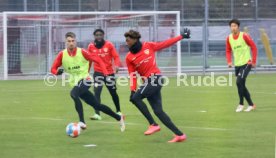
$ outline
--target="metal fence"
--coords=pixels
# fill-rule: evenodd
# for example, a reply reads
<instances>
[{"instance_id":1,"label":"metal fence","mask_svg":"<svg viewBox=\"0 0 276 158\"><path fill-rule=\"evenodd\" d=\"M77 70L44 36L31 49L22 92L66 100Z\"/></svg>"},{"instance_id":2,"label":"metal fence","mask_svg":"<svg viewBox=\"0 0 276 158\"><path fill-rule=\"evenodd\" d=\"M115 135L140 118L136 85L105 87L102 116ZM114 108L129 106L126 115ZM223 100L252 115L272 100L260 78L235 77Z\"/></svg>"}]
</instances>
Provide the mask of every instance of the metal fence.
<instances>
[{"instance_id":1,"label":"metal fence","mask_svg":"<svg viewBox=\"0 0 276 158\"><path fill-rule=\"evenodd\" d=\"M265 33L269 39L270 44L273 54L274 60L276 60L276 1L266 0L2 0L0 3L0 11L70 11L74 12L93 11L174 11L180 11L181 27L187 27L191 29L192 33L192 39L185 41L184 39L181 43L181 54L182 58L181 63L182 67L182 71L198 71L202 72L209 71L213 71L222 68L226 68L225 53L225 40L230 32L228 21L233 18L237 18L241 20L241 30L247 31L250 34L257 45L259 54L258 55L258 69L261 70L268 68L274 71L273 66L268 66L270 62L267 57L264 45L261 38ZM175 22L168 16L163 17L163 21L167 21L167 24ZM157 32L161 37L163 32ZM174 51L175 47L172 47L170 51ZM171 29L171 35L175 34ZM0 40L2 40L2 34L0 34ZM2 69L0 65L0 73L2 73ZM0 43L0 50L3 48Z\"/></svg>"}]
</instances>

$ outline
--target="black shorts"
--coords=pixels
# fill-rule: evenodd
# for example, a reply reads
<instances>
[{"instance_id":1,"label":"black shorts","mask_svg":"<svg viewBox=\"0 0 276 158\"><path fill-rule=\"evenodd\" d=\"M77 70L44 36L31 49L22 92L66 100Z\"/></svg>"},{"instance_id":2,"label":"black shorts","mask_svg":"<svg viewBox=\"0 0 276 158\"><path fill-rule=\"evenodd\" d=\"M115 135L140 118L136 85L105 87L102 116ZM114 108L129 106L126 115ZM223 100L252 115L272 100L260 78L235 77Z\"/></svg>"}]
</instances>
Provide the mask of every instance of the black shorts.
<instances>
[{"instance_id":1,"label":"black shorts","mask_svg":"<svg viewBox=\"0 0 276 158\"><path fill-rule=\"evenodd\" d=\"M247 64L240 66L236 66L235 69L235 73L236 77L246 78L251 70L252 66L253 65Z\"/></svg>"},{"instance_id":2,"label":"black shorts","mask_svg":"<svg viewBox=\"0 0 276 158\"><path fill-rule=\"evenodd\" d=\"M96 87L103 86L105 84L108 88L117 89L116 86L116 82L115 75L113 74L107 75L109 76L104 76L103 73L98 72L94 72L93 76L94 82L94 86Z\"/></svg>"},{"instance_id":3,"label":"black shorts","mask_svg":"<svg viewBox=\"0 0 276 158\"><path fill-rule=\"evenodd\" d=\"M79 81L78 84L73 87L71 91L71 94L73 94L77 96L80 96L85 93L88 92L90 87L91 87L92 83L92 81L90 80L83 79Z\"/></svg>"},{"instance_id":4,"label":"black shorts","mask_svg":"<svg viewBox=\"0 0 276 158\"><path fill-rule=\"evenodd\" d=\"M164 83L164 78L160 75L153 75L151 76L144 81L143 85L141 85L138 89L136 93L137 93L143 96L143 98L145 98L149 97L154 94L161 90L162 87Z\"/></svg>"}]
</instances>

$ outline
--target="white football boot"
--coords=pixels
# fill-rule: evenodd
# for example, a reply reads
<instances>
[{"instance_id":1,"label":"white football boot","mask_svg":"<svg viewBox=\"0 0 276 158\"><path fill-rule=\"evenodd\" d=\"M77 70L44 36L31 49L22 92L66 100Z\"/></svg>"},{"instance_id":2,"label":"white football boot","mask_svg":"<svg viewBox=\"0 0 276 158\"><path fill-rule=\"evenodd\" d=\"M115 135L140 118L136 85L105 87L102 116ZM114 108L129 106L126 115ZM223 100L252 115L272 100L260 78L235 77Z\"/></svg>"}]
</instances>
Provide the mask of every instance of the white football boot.
<instances>
[{"instance_id":1,"label":"white football boot","mask_svg":"<svg viewBox=\"0 0 276 158\"><path fill-rule=\"evenodd\" d=\"M244 106L242 105L238 105L236 109L236 112L240 112L243 111Z\"/></svg>"}]
</instances>

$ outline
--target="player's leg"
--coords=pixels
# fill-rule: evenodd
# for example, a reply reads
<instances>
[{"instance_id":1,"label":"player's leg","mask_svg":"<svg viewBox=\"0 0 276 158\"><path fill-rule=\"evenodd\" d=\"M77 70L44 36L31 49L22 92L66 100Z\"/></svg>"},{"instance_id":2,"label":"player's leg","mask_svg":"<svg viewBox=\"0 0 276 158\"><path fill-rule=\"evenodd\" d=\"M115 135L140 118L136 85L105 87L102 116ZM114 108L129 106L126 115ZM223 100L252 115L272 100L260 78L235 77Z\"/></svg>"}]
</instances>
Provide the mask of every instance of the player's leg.
<instances>
[{"instance_id":1,"label":"player's leg","mask_svg":"<svg viewBox=\"0 0 276 158\"><path fill-rule=\"evenodd\" d=\"M120 121L121 129L121 131L123 131L125 130L124 117L125 116L121 116L112 111L108 106L101 104L100 104L93 94L89 91L90 85L91 87L92 82L90 81L85 80L85 82L79 86L81 91L80 94L80 98L86 102L87 104L91 106L95 109L101 111L117 120L118 121Z\"/></svg>"},{"instance_id":2,"label":"player's leg","mask_svg":"<svg viewBox=\"0 0 276 158\"><path fill-rule=\"evenodd\" d=\"M245 90L244 95L249 105L249 106L253 106L254 104L251 98L250 92L248 90L245 83L244 82L245 86ZM246 82L246 81L245 80L245 82Z\"/></svg>"},{"instance_id":3,"label":"player's leg","mask_svg":"<svg viewBox=\"0 0 276 158\"><path fill-rule=\"evenodd\" d=\"M144 90L143 89L147 88L147 84L143 84L132 97L130 101L134 104L147 120L148 121L150 126L157 126L157 124L154 120L151 114L148 109L146 104L143 101L144 96L140 93Z\"/></svg>"},{"instance_id":4,"label":"player's leg","mask_svg":"<svg viewBox=\"0 0 276 158\"><path fill-rule=\"evenodd\" d=\"M95 108L95 109L100 111L112 117L118 121L120 121L121 131L123 132L125 129L124 116L119 115L117 114L113 111L107 106L103 104L98 103L97 99L96 99L92 93L88 90L88 91L80 96L87 104Z\"/></svg>"},{"instance_id":5,"label":"player's leg","mask_svg":"<svg viewBox=\"0 0 276 158\"><path fill-rule=\"evenodd\" d=\"M149 102L152 107L155 114L165 126L171 130L175 135L175 137L171 140L168 142L181 142L185 140L186 139L186 135L181 132L175 125L171 120L169 116L165 113L162 107L162 101L161 94L161 90L157 90L154 94L147 98Z\"/></svg>"},{"instance_id":6,"label":"player's leg","mask_svg":"<svg viewBox=\"0 0 276 158\"><path fill-rule=\"evenodd\" d=\"M94 92L95 96L99 103L101 103L101 94L104 82L104 77L101 73L97 72L94 72L93 76L94 82ZM94 115L90 117L90 119L95 120L100 120L102 119L100 115L100 111L99 111L95 109L95 113Z\"/></svg>"},{"instance_id":7,"label":"player's leg","mask_svg":"<svg viewBox=\"0 0 276 158\"><path fill-rule=\"evenodd\" d=\"M244 106L244 99L242 85L241 75L242 71L242 66L237 66L239 67L235 67L236 83L237 88L238 92L239 100L239 104L236 109L236 112L241 112L243 110Z\"/></svg>"},{"instance_id":8,"label":"player's leg","mask_svg":"<svg viewBox=\"0 0 276 158\"><path fill-rule=\"evenodd\" d=\"M155 114L167 128L168 128L176 135L172 142L178 142L183 141L186 139L186 135L183 134L175 125L171 120L169 116L163 111L162 103L161 92L162 86L164 82L164 79L159 74L148 79L149 85L142 93L147 99L149 102Z\"/></svg>"},{"instance_id":9,"label":"player's leg","mask_svg":"<svg viewBox=\"0 0 276 158\"><path fill-rule=\"evenodd\" d=\"M239 75L236 80L236 83L238 91L239 99L239 103L240 105L244 105L244 96L243 89L244 91L243 87L244 89L243 84L243 80Z\"/></svg>"},{"instance_id":10,"label":"player's leg","mask_svg":"<svg viewBox=\"0 0 276 158\"><path fill-rule=\"evenodd\" d=\"M244 97L247 101L249 105L247 109L244 111L249 112L255 109L256 107L253 102L251 98L251 96L246 86L246 81L247 77L249 74L251 70L252 66L250 65L246 65L244 69L243 70L242 76L241 76L243 80L242 79L243 83L242 81L243 87L243 95Z\"/></svg>"},{"instance_id":11,"label":"player's leg","mask_svg":"<svg viewBox=\"0 0 276 158\"><path fill-rule=\"evenodd\" d=\"M83 108L82 103L80 99L81 91L79 84L76 86L74 86L70 93L71 98L73 99L75 104L75 108L79 116L79 121L83 123L82 124L86 125L85 124L84 116L83 112ZM80 126L84 129L87 127L85 126Z\"/></svg>"},{"instance_id":12,"label":"player's leg","mask_svg":"<svg viewBox=\"0 0 276 158\"><path fill-rule=\"evenodd\" d=\"M171 120L169 116L163 111L162 104L161 92L162 91L158 90L153 95L147 98L151 106L152 107L155 114L160 120L163 124L177 135L183 135L183 134L174 124Z\"/></svg>"},{"instance_id":13,"label":"player's leg","mask_svg":"<svg viewBox=\"0 0 276 158\"><path fill-rule=\"evenodd\" d=\"M114 118L119 121L121 117L110 109L109 107L103 104L98 103L97 99L94 96L90 91L88 91L86 92L80 96L87 104L91 106L97 110L101 111L110 116Z\"/></svg>"},{"instance_id":14,"label":"player's leg","mask_svg":"<svg viewBox=\"0 0 276 158\"><path fill-rule=\"evenodd\" d=\"M155 133L161 130L159 125L153 120L153 118L150 113L147 107L143 101L141 100L144 98L146 98L156 92L156 87L152 86L152 83L150 78L148 78L145 82L137 91L134 95L132 99L132 101L138 108L148 120L150 124L150 125L146 131L143 133L146 135L150 135ZM142 107L145 107L146 110L143 111ZM154 76L152 76L152 77L154 81ZM150 121L154 121L155 122L150 122ZM139 109L140 108L142 109Z\"/></svg>"},{"instance_id":15,"label":"player's leg","mask_svg":"<svg viewBox=\"0 0 276 158\"><path fill-rule=\"evenodd\" d=\"M114 74L111 74L113 75L109 75L108 77L105 77L105 84L109 92L112 97L113 102L116 108L116 112L119 114L121 114L120 104L119 97L117 93L116 80Z\"/></svg>"},{"instance_id":16,"label":"player's leg","mask_svg":"<svg viewBox=\"0 0 276 158\"><path fill-rule=\"evenodd\" d=\"M243 84L242 82L244 90L243 92L244 92L243 94L245 98L250 106L253 106L253 103L249 92L246 86L246 81L247 77L249 74L251 70L251 65L247 65L243 70L242 78L243 80Z\"/></svg>"}]
</instances>

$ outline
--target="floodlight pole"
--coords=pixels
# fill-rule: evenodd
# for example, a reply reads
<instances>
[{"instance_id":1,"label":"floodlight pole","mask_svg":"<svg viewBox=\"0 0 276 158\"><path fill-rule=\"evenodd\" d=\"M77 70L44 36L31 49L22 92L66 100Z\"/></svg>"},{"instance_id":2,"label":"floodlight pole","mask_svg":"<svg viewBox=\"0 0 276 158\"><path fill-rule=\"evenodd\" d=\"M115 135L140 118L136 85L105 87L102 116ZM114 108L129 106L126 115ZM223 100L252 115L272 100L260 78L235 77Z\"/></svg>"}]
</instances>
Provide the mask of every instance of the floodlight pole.
<instances>
[{"instance_id":1,"label":"floodlight pole","mask_svg":"<svg viewBox=\"0 0 276 158\"><path fill-rule=\"evenodd\" d=\"M4 11L3 16L3 60L4 66L3 64L4 70L4 80L7 80L8 78L8 50L7 41L8 43L7 38L7 15Z\"/></svg>"},{"instance_id":2,"label":"floodlight pole","mask_svg":"<svg viewBox=\"0 0 276 158\"><path fill-rule=\"evenodd\" d=\"M48 73L50 71L50 67L52 62L52 56L53 52L51 51L53 51L52 42L52 29L53 31L52 26L52 20L53 16L51 15L49 15L49 19L48 34L48 60L47 64L48 62L47 69Z\"/></svg>"},{"instance_id":3,"label":"floodlight pole","mask_svg":"<svg viewBox=\"0 0 276 158\"><path fill-rule=\"evenodd\" d=\"M203 27L203 72L205 76L207 65L207 60L209 47L208 46L208 23L209 13L208 15L209 11L208 0L205 0L205 15Z\"/></svg>"},{"instance_id":4,"label":"floodlight pole","mask_svg":"<svg viewBox=\"0 0 276 158\"><path fill-rule=\"evenodd\" d=\"M179 42L181 41L177 42L177 74L180 75L181 73L181 65L182 67L181 60L181 42ZM178 11L179 12L175 15L177 16L176 19L176 28L177 28L176 32L179 36L181 34L180 27L181 27L180 24L180 12Z\"/></svg>"}]
</instances>

